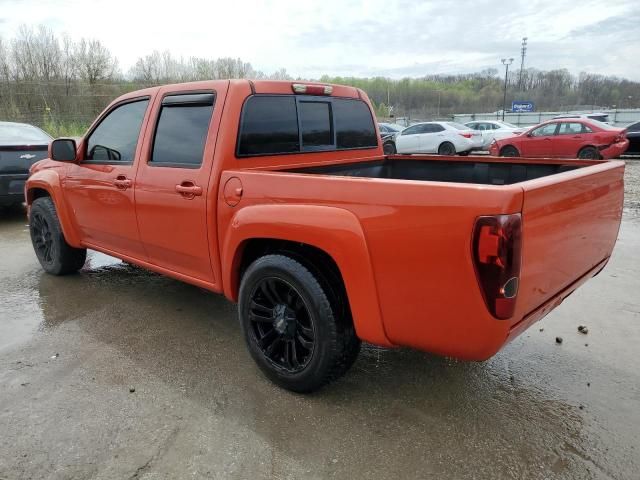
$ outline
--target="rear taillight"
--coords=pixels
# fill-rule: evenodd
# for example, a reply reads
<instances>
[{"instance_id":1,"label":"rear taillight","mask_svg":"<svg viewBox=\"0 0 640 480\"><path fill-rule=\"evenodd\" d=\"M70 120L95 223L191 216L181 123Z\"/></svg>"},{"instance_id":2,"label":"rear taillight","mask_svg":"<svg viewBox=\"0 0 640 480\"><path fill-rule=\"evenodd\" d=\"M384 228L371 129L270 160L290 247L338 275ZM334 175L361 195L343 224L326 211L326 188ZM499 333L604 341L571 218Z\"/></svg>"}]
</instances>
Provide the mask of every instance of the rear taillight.
<instances>
[{"instance_id":1,"label":"rear taillight","mask_svg":"<svg viewBox=\"0 0 640 480\"><path fill-rule=\"evenodd\" d=\"M476 221L473 238L473 247L474 263L480 287L487 307L493 316L499 319L510 319L514 314L518 290L521 260L521 214L506 215L486 216L479 217Z\"/></svg>"},{"instance_id":2,"label":"rear taillight","mask_svg":"<svg viewBox=\"0 0 640 480\"><path fill-rule=\"evenodd\" d=\"M462 135L461 136L466 138L470 138L472 137L472 133L461 133L458 135Z\"/></svg>"},{"instance_id":3,"label":"rear taillight","mask_svg":"<svg viewBox=\"0 0 640 480\"><path fill-rule=\"evenodd\" d=\"M298 94L319 95L331 95L333 87L329 85L319 85L297 84L292 84L292 88L293 92Z\"/></svg>"}]
</instances>

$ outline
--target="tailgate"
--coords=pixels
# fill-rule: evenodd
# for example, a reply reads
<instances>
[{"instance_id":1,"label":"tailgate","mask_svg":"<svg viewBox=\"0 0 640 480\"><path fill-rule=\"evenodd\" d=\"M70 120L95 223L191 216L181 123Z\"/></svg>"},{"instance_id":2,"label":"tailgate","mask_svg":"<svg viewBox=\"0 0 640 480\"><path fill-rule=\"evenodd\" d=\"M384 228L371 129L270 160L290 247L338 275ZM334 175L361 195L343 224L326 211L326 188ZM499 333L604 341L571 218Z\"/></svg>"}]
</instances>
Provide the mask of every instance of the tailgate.
<instances>
[{"instance_id":1,"label":"tailgate","mask_svg":"<svg viewBox=\"0 0 640 480\"><path fill-rule=\"evenodd\" d=\"M610 256L616 240L622 215L624 162L613 161L601 163L567 172L522 183L524 197L522 213L523 225L522 263L517 312L514 322L531 312L562 290L584 275L599 263Z\"/></svg>"}]
</instances>

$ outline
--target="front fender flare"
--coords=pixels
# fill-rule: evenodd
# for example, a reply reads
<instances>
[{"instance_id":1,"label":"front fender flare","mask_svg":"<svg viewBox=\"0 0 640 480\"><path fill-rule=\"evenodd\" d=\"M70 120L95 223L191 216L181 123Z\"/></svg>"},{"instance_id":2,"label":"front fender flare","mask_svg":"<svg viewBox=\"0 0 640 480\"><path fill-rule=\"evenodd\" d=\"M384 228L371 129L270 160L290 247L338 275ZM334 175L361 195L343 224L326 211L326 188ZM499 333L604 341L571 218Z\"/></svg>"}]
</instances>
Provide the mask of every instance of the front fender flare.
<instances>
[{"instance_id":1,"label":"front fender flare","mask_svg":"<svg viewBox=\"0 0 640 480\"><path fill-rule=\"evenodd\" d=\"M54 203L63 234L67 243L72 246L78 248L82 248L80 238L73 224L71 215L65 202L59 175L52 169L44 169L31 174L26 183L25 190L25 197L29 210L34 200L33 195L33 189L42 189L48 192Z\"/></svg>"},{"instance_id":2,"label":"front fender flare","mask_svg":"<svg viewBox=\"0 0 640 480\"><path fill-rule=\"evenodd\" d=\"M385 334L378 298L374 274L364 233L356 216L347 210L335 207L293 204L295 205L255 205L242 208L232 217L229 228L223 241L222 256L222 273L225 296L236 302L239 286L239 271L244 243L252 239L272 239L292 241L307 244L322 250L332 257L339 269L345 284L355 328L359 338L378 345L393 346Z\"/></svg>"}]
</instances>

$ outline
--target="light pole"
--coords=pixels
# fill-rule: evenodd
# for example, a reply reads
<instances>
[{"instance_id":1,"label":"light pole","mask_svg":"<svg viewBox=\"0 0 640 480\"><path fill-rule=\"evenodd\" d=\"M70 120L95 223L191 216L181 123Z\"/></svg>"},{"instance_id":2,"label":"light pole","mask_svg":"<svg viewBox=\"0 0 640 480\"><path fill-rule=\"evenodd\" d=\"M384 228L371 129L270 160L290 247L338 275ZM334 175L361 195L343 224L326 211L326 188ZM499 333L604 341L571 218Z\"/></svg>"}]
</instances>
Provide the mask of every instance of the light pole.
<instances>
[{"instance_id":1,"label":"light pole","mask_svg":"<svg viewBox=\"0 0 640 480\"><path fill-rule=\"evenodd\" d=\"M505 65L505 75L504 88L503 103L502 116L502 120L503 122L505 118L506 102L507 86L508 76L508 72L509 66L513 63L514 59L512 58L507 59L503 58L504 59L501 59L502 64Z\"/></svg>"}]
</instances>

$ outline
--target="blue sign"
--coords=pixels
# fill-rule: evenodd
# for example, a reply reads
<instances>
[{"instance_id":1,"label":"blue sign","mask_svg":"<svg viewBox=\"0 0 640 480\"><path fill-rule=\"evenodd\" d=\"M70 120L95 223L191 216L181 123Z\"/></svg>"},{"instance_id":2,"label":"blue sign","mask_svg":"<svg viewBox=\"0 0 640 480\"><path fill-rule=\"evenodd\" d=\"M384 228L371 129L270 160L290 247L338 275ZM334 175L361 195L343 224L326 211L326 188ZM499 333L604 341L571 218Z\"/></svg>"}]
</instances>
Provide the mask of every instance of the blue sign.
<instances>
[{"instance_id":1,"label":"blue sign","mask_svg":"<svg viewBox=\"0 0 640 480\"><path fill-rule=\"evenodd\" d=\"M525 101L513 101L511 110L515 113L528 112L533 112L535 108L535 107L533 102Z\"/></svg>"}]
</instances>

